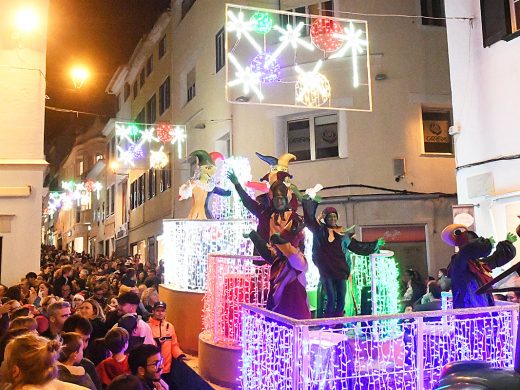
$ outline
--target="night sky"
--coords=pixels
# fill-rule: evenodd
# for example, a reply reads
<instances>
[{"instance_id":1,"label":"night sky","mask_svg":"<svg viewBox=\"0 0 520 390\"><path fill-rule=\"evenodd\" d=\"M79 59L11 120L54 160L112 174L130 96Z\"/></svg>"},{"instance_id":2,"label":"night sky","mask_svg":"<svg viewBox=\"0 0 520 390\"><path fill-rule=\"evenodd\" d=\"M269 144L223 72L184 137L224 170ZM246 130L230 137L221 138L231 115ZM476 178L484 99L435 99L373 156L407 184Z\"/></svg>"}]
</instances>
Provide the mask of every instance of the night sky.
<instances>
[{"instance_id":1,"label":"night sky","mask_svg":"<svg viewBox=\"0 0 520 390\"><path fill-rule=\"evenodd\" d=\"M105 94L105 89L118 66L127 63L140 38L149 31L160 14L170 7L170 0L50 0L47 55L47 96L46 105L56 107L105 115L101 118L104 122L115 114L116 105L114 96ZM75 135L88 128L96 117L91 115L79 115L45 110L45 150L47 157L53 168L69 151ZM89 68L91 75L85 86L75 91L69 72L74 64L83 64ZM58 145L59 155L51 156L48 152L52 144Z\"/></svg>"}]
</instances>

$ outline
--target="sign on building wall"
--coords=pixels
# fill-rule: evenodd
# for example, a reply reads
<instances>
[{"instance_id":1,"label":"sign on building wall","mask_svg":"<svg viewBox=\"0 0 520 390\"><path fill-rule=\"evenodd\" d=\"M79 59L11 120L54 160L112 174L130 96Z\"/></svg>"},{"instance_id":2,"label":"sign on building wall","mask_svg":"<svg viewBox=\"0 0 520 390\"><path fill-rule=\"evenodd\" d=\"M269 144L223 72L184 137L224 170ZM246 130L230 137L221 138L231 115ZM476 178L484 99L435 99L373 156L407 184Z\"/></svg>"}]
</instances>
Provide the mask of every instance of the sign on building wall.
<instances>
[{"instance_id":1,"label":"sign on building wall","mask_svg":"<svg viewBox=\"0 0 520 390\"><path fill-rule=\"evenodd\" d=\"M366 21L247 7L228 4L226 8L226 45L227 61L226 84L226 98L230 103L257 104L277 106L317 108L356 111L372 111L372 104L369 53L368 27Z\"/></svg>"}]
</instances>

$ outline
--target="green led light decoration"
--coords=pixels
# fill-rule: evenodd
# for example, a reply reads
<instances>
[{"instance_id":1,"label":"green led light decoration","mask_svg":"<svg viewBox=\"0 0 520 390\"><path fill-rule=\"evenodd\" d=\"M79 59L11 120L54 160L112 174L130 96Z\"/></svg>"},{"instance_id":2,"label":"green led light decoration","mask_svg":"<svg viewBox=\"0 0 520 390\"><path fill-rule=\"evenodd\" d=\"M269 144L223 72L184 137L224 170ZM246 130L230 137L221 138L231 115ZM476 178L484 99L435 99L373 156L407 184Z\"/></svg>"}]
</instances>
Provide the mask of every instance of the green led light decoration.
<instances>
[{"instance_id":1,"label":"green led light decoration","mask_svg":"<svg viewBox=\"0 0 520 390\"><path fill-rule=\"evenodd\" d=\"M251 16L250 21L253 31L254 31L260 34L266 34L270 32L273 27L273 19L269 13L257 11Z\"/></svg>"}]
</instances>

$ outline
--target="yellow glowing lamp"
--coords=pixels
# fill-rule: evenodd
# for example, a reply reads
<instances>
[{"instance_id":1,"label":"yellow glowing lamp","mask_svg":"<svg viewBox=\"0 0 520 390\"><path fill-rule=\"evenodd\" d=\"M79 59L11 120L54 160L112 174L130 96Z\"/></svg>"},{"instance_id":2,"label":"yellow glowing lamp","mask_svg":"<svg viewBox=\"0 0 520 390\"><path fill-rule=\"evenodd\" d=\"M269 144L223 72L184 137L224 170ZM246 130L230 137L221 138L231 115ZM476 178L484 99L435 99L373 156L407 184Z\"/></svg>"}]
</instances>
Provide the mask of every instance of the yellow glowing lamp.
<instances>
[{"instance_id":1,"label":"yellow glowing lamp","mask_svg":"<svg viewBox=\"0 0 520 390\"><path fill-rule=\"evenodd\" d=\"M26 34L34 32L39 27L40 23L40 18L37 12L34 8L29 7L25 7L20 9L15 12L13 22L16 29L18 33Z\"/></svg>"},{"instance_id":2,"label":"yellow glowing lamp","mask_svg":"<svg viewBox=\"0 0 520 390\"><path fill-rule=\"evenodd\" d=\"M79 66L75 67L71 70L71 75L74 85L75 89L80 89L88 78L89 77L89 73L87 69L83 67Z\"/></svg>"}]
</instances>

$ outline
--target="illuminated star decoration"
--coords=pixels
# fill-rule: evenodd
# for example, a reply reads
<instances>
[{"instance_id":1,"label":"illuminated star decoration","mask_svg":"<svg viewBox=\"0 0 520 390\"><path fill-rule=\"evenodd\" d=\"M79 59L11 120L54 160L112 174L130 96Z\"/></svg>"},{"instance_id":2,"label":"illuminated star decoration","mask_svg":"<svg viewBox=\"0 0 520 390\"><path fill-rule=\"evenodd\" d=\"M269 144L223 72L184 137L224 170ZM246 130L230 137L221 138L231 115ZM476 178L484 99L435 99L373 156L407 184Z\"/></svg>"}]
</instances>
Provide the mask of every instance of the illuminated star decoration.
<instances>
[{"instance_id":1,"label":"illuminated star decoration","mask_svg":"<svg viewBox=\"0 0 520 390\"><path fill-rule=\"evenodd\" d=\"M312 44L301 38L301 31L305 26L304 22L300 22L294 29L292 25L288 24L286 30L276 24L273 28L281 34L279 38L281 43L271 56L272 60L276 59L281 53L289 43L294 50L299 46L303 47L310 51L314 51L314 47Z\"/></svg>"},{"instance_id":2,"label":"illuminated star decoration","mask_svg":"<svg viewBox=\"0 0 520 390\"><path fill-rule=\"evenodd\" d=\"M251 36L250 31L253 31L253 26L255 22L250 20L248 21L244 20L244 15L241 11L238 13L238 17L229 9L227 13L229 20L226 25L227 32L236 32L237 39L241 40L242 34L259 53L263 51L259 44L255 41L253 37Z\"/></svg>"},{"instance_id":3,"label":"illuminated star decoration","mask_svg":"<svg viewBox=\"0 0 520 390\"><path fill-rule=\"evenodd\" d=\"M164 146L161 146L159 150L155 151L151 150L150 153L150 168L158 169L162 169L163 168L167 165L169 161L168 157L164 151L163 152Z\"/></svg>"},{"instance_id":4,"label":"illuminated star decoration","mask_svg":"<svg viewBox=\"0 0 520 390\"><path fill-rule=\"evenodd\" d=\"M172 141L171 139L172 144L177 144L178 156L179 159L183 158L182 157L182 146L184 142L185 142L187 137L186 132L186 127L181 125L177 125L173 127L172 136Z\"/></svg>"},{"instance_id":5,"label":"illuminated star decoration","mask_svg":"<svg viewBox=\"0 0 520 390\"><path fill-rule=\"evenodd\" d=\"M333 33L333 36L337 38L342 39L345 43L343 47L329 57L331 59L343 57L347 52L349 50L351 50L352 56L353 82L353 85L356 89L359 85L359 79L357 59L358 55L364 52L363 48L367 46L367 40L360 37L363 33L361 29L356 30L352 22L350 22L349 27L344 27L344 34L337 33Z\"/></svg>"},{"instance_id":6,"label":"illuminated star decoration","mask_svg":"<svg viewBox=\"0 0 520 390\"><path fill-rule=\"evenodd\" d=\"M134 124L130 124L116 123L116 135L120 137L122 137L126 139L130 142L134 142L134 139L136 135L137 135L139 131L138 127Z\"/></svg>"},{"instance_id":7,"label":"illuminated star decoration","mask_svg":"<svg viewBox=\"0 0 520 390\"><path fill-rule=\"evenodd\" d=\"M141 139L139 143L140 146L142 146L145 142L152 143L152 141L158 142L159 140L158 138L154 136L154 130L155 130L152 126L151 128L141 131Z\"/></svg>"},{"instance_id":8,"label":"illuminated star decoration","mask_svg":"<svg viewBox=\"0 0 520 390\"><path fill-rule=\"evenodd\" d=\"M258 86L261 82L260 78L261 76L259 73L255 72L249 67L243 68L235 57L232 53L228 53L228 57L236 69L235 76L237 78L228 82L228 86L233 87L242 84L244 94L249 94L250 90L252 90L260 101L264 99L264 97L261 91Z\"/></svg>"},{"instance_id":9,"label":"illuminated star decoration","mask_svg":"<svg viewBox=\"0 0 520 390\"><path fill-rule=\"evenodd\" d=\"M298 80L295 87L296 101L308 106L321 106L329 100L331 93L331 88L328 79L322 74L319 71L322 65L322 60L319 60L315 65L312 71L308 72L303 71L299 66L295 66L295 70L298 74Z\"/></svg>"},{"instance_id":10,"label":"illuminated star decoration","mask_svg":"<svg viewBox=\"0 0 520 390\"><path fill-rule=\"evenodd\" d=\"M119 146L117 146L117 148L119 152L118 161L122 161L125 165L128 165L133 167L135 166L134 161L133 162L134 158L132 151L130 149L126 150L125 150Z\"/></svg>"}]
</instances>

